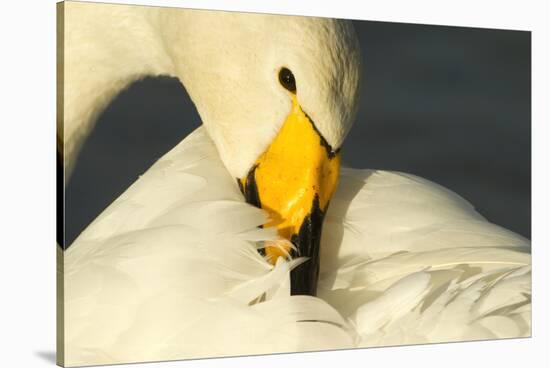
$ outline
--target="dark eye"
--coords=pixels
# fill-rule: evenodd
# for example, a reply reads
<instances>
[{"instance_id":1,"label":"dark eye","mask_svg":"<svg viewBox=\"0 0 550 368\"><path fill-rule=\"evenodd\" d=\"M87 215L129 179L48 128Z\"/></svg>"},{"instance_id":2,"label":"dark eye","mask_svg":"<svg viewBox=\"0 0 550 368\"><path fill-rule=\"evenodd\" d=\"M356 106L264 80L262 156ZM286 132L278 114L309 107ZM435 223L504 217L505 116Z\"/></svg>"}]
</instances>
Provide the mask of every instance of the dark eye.
<instances>
[{"instance_id":1,"label":"dark eye","mask_svg":"<svg viewBox=\"0 0 550 368\"><path fill-rule=\"evenodd\" d=\"M279 80L282 86L289 91L293 93L296 93L296 84L294 76L292 72L288 69L284 67L280 69L279 76Z\"/></svg>"}]
</instances>

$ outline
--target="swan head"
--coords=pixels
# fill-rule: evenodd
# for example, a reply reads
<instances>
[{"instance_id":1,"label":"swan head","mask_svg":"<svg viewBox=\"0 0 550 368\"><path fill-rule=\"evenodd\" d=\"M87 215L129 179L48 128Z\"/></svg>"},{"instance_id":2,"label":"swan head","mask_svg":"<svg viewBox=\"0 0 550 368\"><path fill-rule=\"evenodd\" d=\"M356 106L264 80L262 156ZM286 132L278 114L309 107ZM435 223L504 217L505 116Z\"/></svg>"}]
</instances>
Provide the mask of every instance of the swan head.
<instances>
[{"instance_id":1,"label":"swan head","mask_svg":"<svg viewBox=\"0 0 550 368\"><path fill-rule=\"evenodd\" d=\"M207 131L218 149L220 157L230 174L236 179L247 201L268 211L272 221L265 226L275 226L283 238L290 242L285 246L267 245L266 252L273 264L279 256L299 255L311 258L302 268L308 268L304 272L291 274L303 280L292 280L293 291L297 294L315 294L318 265L318 251L323 217L336 186L339 173L340 148L352 124L358 103L360 71L360 55L357 38L351 22L340 20L319 18L235 13L205 13L194 19L193 25L197 39L188 43L175 57L182 62L179 69L180 77L195 104Z\"/></svg>"},{"instance_id":2,"label":"swan head","mask_svg":"<svg viewBox=\"0 0 550 368\"><path fill-rule=\"evenodd\" d=\"M173 33L164 42L172 46L172 59L176 61L176 71L194 103L206 129L215 144L226 167L233 177L240 178L246 175L257 159L273 141L293 106L294 96L303 111L311 118L320 134L334 150L338 150L351 127L357 107L360 72L360 51L354 28L350 21L322 18L206 11L192 11L189 28ZM291 71L295 81L295 92L291 92L281 83L280 74L283 67Z\"/></svg>"}]
</instances>

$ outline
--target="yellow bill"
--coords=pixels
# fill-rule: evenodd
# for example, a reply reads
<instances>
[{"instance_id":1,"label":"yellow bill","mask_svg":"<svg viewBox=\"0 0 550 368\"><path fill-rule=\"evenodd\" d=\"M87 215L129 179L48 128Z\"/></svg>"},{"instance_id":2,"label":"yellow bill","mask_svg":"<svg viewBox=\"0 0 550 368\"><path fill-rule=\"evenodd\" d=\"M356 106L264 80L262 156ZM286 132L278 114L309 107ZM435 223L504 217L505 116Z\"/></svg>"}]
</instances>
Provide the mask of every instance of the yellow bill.
<instances>
[{"instance_id":1,"label":"yellow bill","mask_svg":"<svg viewBox=\"0 0 550 368\"><path fill-rule=\"evenodd\" d=\"M317 130L313 122L301 108L295 95L292 95L292 109L275 139L263 154L259 157L247 176L239 180L240 187L248 202L267 211L271 219L264 227L276 227L280 236L290 241L295 246L267 243L265 249L265 255L273 265L279 257L288 257L304 256L310 259L294 269L291 274L291 294L304 294L315 295L319 270L319 251L323 219L330 200L336 188L339 175L340 153L334 151Z\"/></svg>"}]
</instances>

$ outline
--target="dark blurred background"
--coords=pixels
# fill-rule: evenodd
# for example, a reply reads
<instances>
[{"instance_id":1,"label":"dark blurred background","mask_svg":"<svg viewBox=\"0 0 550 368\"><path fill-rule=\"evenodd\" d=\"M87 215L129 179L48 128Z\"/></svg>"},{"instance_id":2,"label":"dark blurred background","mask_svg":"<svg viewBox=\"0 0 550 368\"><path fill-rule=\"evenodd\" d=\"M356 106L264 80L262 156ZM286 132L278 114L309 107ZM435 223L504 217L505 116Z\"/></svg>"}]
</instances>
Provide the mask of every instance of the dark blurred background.
<instances>
[{"instance_id":1,"label":"dark blurred background","mask_svg":"<svg viewBox=\"0 0 550 368\"><path fill-rule=\"evenodd\" d=\"M447 187L468 200L489 220L530 238L531 234L531 37L530 32L419 25L363 21L356 21L355 25L361 44L363 56L362 98L356 122L343 147L344 163L352 167L402 171L421 176ZM66 189L66 232L65 245L69 245L90 222L158 159L199 125L200 118L181 84L173 78L150 78L135 84L121 94L102 115L95 130L83 148L80 158Z\"/></svg>"}]
</instances>

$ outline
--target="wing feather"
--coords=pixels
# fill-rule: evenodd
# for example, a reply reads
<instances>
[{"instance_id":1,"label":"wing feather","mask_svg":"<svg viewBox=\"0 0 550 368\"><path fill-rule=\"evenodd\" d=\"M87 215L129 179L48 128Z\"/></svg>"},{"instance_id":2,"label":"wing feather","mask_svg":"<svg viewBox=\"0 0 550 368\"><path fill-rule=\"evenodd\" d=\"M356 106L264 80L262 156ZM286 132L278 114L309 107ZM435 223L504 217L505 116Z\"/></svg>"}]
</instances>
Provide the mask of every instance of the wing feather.
<instances>
[{"instance_id":1,"label":"wing feather","mask_svg":"<svg viewBox=\"0 0 550 368\"><path fill-rule=\"evenodd\" d=\"M343 348L358 346L375 346L527 336L531 333L531 259L529 242L520 236L488 222L464 199L433 183L411 175L381 171L344 169L324 224L318 297L290 296L289 270L308 259L300 258L271 265L258 252L263 240L278 241L275 230L260 228L268 219L264 212L245 203L234 179L229 176L204 130L200 128L156 163L94 221L64 253L65 343L66 365L95 364Z\"/></svg>"}]
</instances>

